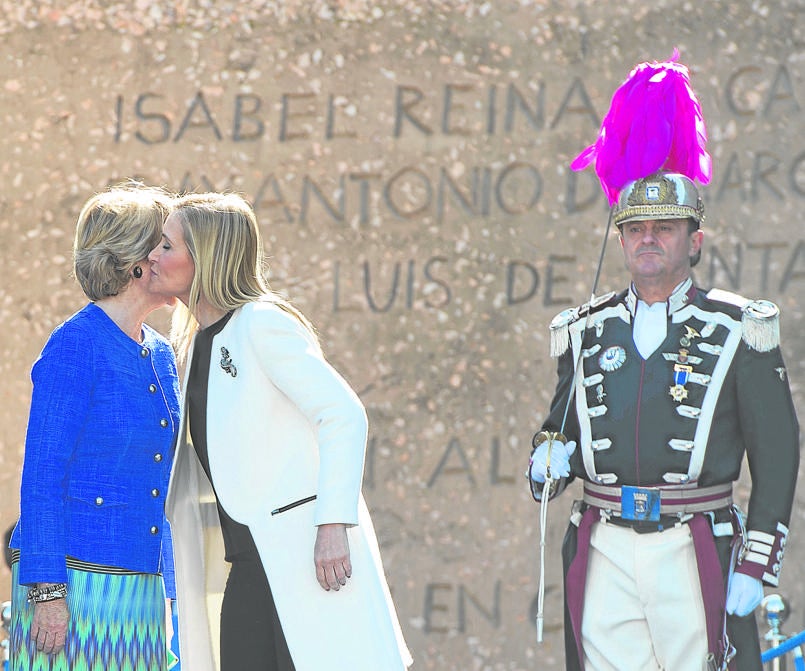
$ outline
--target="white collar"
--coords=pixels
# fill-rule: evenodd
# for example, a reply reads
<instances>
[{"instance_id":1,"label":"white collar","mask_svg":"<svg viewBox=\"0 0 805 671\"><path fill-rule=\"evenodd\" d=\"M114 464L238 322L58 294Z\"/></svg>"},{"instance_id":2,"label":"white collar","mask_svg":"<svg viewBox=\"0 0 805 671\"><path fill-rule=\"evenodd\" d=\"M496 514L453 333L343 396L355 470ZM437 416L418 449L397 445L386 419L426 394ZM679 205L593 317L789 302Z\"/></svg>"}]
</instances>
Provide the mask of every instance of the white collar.
<instances>
[{"instance_id":1,"label":"white collar","mask_svg":"<svg viewBox=\"0 0 805 671\"><path fill-rule=\"evenodd\" d=\"M671 294L665 302L668 315L672 314L687 305L695 294L696 290L692 283L692 279L688 277L675 287ZM636 312L639 300L636 290L633 283L631 283L626 298L626 304L633 318Z\"/></svg>"}]
</instances>

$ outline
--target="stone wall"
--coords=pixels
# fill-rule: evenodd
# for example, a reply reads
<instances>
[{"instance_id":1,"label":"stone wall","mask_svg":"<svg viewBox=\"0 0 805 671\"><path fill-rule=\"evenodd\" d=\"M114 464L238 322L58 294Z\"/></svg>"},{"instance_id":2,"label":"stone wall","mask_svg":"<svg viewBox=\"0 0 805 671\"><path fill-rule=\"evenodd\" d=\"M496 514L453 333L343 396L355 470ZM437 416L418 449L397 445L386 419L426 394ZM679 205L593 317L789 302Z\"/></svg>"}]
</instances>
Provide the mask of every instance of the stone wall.
<instances>
[{"instance_id":1,"label":"stone wall","mask_svg":"<svg viewBox=\"0 0 805 671\"><path fill-rule=\"evenodd\" d=\"M708 214L704 257L696 272L697 282L776 301L782 307L784 348L797 405L803 408L805 245L800 216L805 200L805 7L801 0L692 2L609 0L379 1L59 1L3 0L0 4L2 51L0 163L0 369L4 380L0 408L0 523L15 521L32 363L52 328L84 303L70 272L70 249L75 218L84 199L110 182L133 176L177 190L238 190L253 202L266 235L274 286L290 296L319 327L328 356L360 392L372 423L364 486L377 526L390 583L417 669L563 669L559 548L572 492L555 503L550 514L546 641L538 647L533 622L537 584L537 512L523 478L531 438L553 393L554 365L548 356L547 323L559 309L588 299L607 219L606 202L592 172L571 174L566 165L593 138L615 88L639 61L665 59L678 47L705 109L715 176L705 193ZM805 626L805 507L796 506L781 591L794 602L789 632ZM600 288L622 288L625 280L616 242L608 246ZM164 330L170 315L157 313L153 323ZM9 572L1 571L0 592L8 593ZM749 487L742 481L737 493L744 502Z\"/></svg>"}]
</instances>

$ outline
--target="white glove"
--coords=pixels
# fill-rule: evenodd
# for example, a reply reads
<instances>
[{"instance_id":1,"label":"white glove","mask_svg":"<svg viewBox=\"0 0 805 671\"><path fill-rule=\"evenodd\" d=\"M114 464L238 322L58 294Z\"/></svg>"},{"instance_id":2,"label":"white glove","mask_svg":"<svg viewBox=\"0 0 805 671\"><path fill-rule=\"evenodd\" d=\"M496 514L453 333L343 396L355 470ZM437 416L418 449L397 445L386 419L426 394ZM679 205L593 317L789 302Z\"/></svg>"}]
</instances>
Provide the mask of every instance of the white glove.
<instances>
[{"instance_id":1,"label":"white glove","mask_svg":"<svg viewBox=\"0 0 805 671\"><path fill-rule=\"evenodd\" d=\"M551 446L550 457L550 469L552 478L567 477L570 473L569 459L576 448L576 441L570 441L565 444L557 440L543 442L533 451L530 462L530 476L532 480L541 483L545 482L547 474L547 460L549 445Z\"/></svg>"},{"instance_id":2,"label":"white glove","mask_svg":"<svg viewBox=\"0 0 805 671\"><path fill-rule=\"evenodd\" d=\"M744 617L752 613L761 602L764 595L762 581L756 578L740 573L735 572L731 578L726 603L726 610L728 614Z\"/></svg>"}]
</instances>

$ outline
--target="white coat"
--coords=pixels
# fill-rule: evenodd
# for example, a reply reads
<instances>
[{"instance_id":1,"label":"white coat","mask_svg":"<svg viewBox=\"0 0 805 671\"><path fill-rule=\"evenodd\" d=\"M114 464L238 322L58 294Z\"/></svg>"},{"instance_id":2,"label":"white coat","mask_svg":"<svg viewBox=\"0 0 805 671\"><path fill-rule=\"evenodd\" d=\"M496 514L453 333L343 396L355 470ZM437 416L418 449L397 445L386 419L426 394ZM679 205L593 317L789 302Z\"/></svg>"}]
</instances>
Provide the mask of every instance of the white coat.
<instances>
[{"instance_id":1,"label":"white coat","mask_svg":"<svg viewBox=\"0 0 805 671\"><path fill-rule=\"evenodd\" d=\"M315 339L293 315L267 300L240 307L213 341L208 389L207 435L210 470L221 505L235 520L249 526L265 569L296 671L403 671L411 662L388 589L372 523L360 490L368 425L364 408L348 384L325 360ZM182 421L166 508L174 536L181 667L194 671L218 670L218 626L222 593L227 571L212 490L190 442L186 412ZM313 556L317 524L346 522L353 575L339 591L324 591L317 581ZM283 507L314 495L317 499L277 513ZM227 372L222 348L227 351L231 364Z\"/></svg>"}]
</instances>

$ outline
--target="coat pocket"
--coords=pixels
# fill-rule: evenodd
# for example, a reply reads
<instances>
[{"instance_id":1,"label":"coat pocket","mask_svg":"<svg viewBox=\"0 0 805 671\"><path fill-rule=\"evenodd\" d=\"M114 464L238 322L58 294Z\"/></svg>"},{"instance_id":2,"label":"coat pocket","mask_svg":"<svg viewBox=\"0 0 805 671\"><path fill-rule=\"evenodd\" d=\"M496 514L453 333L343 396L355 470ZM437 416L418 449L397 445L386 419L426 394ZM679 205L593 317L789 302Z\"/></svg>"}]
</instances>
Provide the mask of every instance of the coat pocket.
<instances>
[{"instance_id":1,"label":"coat pocket","mask_svg":"<svg viewBox=\"0 0 805 671\"><path fill-rule=\"evenodd\" d=\"M312 495L292 502L271 511L272 516L286 512L292 509L310 502L314 501L317 497L316 495Z\"/></svg>"},{"instance_id":2,"label":"coat pocket","mask_svg":"<svg viewBox=\"0 0 805 671\"><path fill-rule=\"evenodd\" d=\"M75 500L94 507L114 507L125 506L129 504L128 490L124 487L108 483L103 483L88 481L78 481L72 480L68 486L68 498Z\"/></svg>"}]
</instances>

